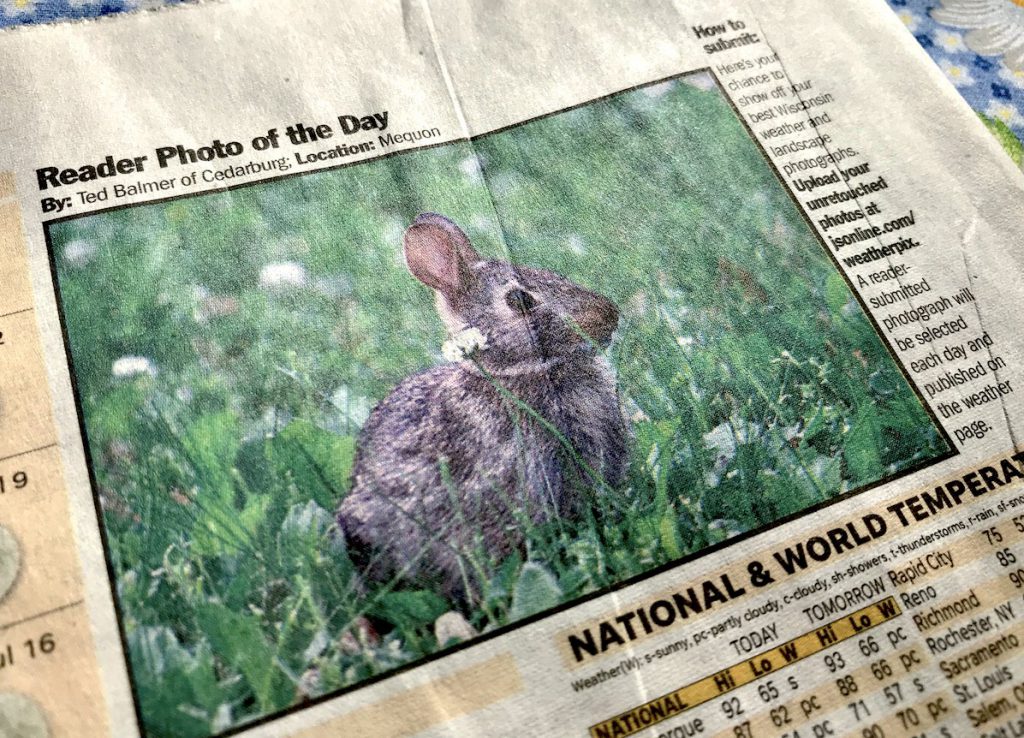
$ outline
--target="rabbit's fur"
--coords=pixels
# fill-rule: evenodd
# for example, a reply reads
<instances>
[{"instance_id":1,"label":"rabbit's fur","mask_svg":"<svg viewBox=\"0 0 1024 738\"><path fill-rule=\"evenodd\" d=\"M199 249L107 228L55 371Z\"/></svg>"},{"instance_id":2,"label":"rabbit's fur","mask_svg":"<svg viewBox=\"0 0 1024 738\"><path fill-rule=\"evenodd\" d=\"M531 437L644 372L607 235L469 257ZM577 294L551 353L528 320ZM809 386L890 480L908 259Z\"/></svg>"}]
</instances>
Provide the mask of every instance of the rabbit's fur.
<instances>
[{"instance_id":1,"label":"rabbit's fur","mask_svg":"<svg viewBox=\"0 0 1024 738\"><path fill-rule=\"evenodd\" d=\"M418 216L403 237L404 254L411 274L435 291L437 311L451 335L476 327L485 337L487 346L468 359L437 366L405 378L371 413L359 438L353 470L353 487L338 509L337 518L353 555L362 558L366 576L381 581L394 576L436 583L449 595L464 594L476 577L464 554L482 551L497 561L523 545L520 523L570 519L582 513L584 494L603 494L622 483L627 463L627 432L611 369L597 350L608 346L619 319L615 303L554 273L480 257L463 231L447 217L427 212ZM557 429L562 440L509 396L514 395ZM586 466L582 467L566 449L566 439Z\"/></svg>"}]
</instances>

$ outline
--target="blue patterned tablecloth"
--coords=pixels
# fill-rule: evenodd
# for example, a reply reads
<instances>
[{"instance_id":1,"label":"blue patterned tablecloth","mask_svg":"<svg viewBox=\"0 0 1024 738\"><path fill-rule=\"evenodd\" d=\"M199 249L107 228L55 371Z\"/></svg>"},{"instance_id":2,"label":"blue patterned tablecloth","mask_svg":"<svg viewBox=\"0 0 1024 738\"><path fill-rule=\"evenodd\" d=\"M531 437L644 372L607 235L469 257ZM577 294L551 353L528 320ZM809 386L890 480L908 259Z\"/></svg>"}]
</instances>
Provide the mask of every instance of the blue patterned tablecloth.
<instances>
[{"instance_id":1,"label":"blue patterned tablecloth","mask_svg":"<svg viewBox=\"0 0 1024 738\"><path fill-rule=\"evenodd\" d=\"M1024 138L1024 0L887 0L920 45L924 48L961 94L987 124L1019 166L1024 162L1024 150L1021 143Z\"/></svg>"},{"instance_id":2,"label":"blue patterned tablecloth","mask_svg":"<svg viewBox=\"0 0 1024 738\"><path fill-rule=\"evenodd\" d=\"M919 44L926 50L966 100L978 113L1018 166L1024 166L1024 13L1024 0L887 0ZM0 0L0 27L23 24L49 23L176 4L189 0Z\"/></svg>"},{"instance_id":3,"label":"blue patterned tablecloth","mask_svg":"<svg viewBox=\"0 0 1024 738\"><path fill-rule=\"evenodd\" d=\"M177 4L187 0L0 0L0 27L27 24L39 24L93 17L136 10L149 9L166 5Z\"/></svg>"}]
</instances>

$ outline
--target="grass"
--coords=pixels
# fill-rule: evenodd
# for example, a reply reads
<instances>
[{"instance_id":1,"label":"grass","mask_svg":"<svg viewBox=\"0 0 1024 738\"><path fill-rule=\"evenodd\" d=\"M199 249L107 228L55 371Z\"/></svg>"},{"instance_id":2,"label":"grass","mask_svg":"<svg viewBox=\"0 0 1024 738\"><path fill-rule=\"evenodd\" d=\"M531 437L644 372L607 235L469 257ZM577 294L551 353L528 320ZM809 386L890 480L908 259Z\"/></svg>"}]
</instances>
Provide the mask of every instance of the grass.
<instances>
[{"instance_id":1,"label":"grass","mask_svg":"<svg viewBox=\"0 0 1024 738\"><path fill-rule=\"evenodd\" d=\"M476 141L410 153L361 166L68 221L52 228L61 297L143 719L149 736L203 737L389 671L440 650L435 620L462 605L474 633L491 629L616 583L935 457L948 448L851 294L719 92L697 78L633 92ZM406 272L399 251L401 231L420 211L441 211L465 226L481 253L554 270L612 298L622 308L620 327L610 353L633 432L629 481L615 492L586 484L591 506L581 518L537 526L524 519L525 551L496 562L477 549L463 552L463 564L484 584L468 603L451 603L431 588L400 581L361 585L344 543L333 531L333 511L346 492L358 432L370 409L406 375L441 362L442 329L427 291ZM366 615L388 627L378 634L365 628ZM468 638L464 624L444 632Z\"/></svg>"}]
</instances>

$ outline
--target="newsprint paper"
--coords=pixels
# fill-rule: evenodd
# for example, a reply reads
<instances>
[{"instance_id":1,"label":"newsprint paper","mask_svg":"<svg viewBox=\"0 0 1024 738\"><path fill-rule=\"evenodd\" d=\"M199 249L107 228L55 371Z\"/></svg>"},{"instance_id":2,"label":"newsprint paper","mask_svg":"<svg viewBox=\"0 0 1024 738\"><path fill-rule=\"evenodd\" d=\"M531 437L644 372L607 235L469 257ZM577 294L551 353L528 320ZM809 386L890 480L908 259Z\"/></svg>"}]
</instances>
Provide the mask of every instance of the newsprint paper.
<instances>
[{"instance_id":1,"label":"newsprint paper","mask_svg":"<svg viewBox=\"0 0 1024 738\"><path fill-rule=\"evenodd\" d=\"M548 736L591 738L1007 738L1024 735L1024 348L1020 322L1024 257L1024 180L881 0L569 2L229 0L86 23L0 34L4 108L0 128L0 735L5 737Z\"/></svg>"}]
</instances>

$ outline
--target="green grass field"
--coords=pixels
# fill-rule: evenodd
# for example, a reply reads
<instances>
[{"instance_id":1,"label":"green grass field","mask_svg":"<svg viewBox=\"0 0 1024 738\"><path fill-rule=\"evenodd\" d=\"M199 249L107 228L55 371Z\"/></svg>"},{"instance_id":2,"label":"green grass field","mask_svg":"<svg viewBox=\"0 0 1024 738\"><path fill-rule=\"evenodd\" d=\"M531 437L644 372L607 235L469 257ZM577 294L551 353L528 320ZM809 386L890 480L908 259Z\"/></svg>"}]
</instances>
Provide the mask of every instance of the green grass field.
<instances>
[{"instance_id":1,"label":"green grass field","mask_svg":"<svg viewBox=\"0 0 1024 738\"><path fill-rule=\"evenodd\" d=\"M464 226L484 255L554 270L615 300L623 314L610 354L634 436L629 481L617 494L601 494L585 519L528 530L525 557L471 561L486 583L466 614L476 633L549 608L917 465L949 450L853 297L718 90L681 81L636 91L476 141L409 153L356 167L63 222L50 231L74 365L142 713L150 736L203 737L390 670L438 651L434 620L456 607L437 593L398 582L359 588L343 541L332 533L333 511L346 492L357 433L371 408L406 375L440 362L444 333L429 292L406 271L401 256L401 231L422 211L443 212ZM391 626L377 637L359 626L365 613Z\"/></svg>"}]
</instances>

